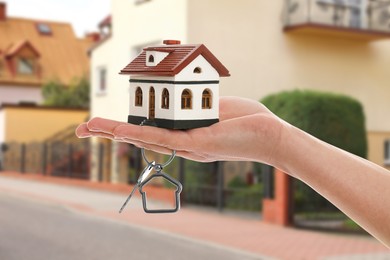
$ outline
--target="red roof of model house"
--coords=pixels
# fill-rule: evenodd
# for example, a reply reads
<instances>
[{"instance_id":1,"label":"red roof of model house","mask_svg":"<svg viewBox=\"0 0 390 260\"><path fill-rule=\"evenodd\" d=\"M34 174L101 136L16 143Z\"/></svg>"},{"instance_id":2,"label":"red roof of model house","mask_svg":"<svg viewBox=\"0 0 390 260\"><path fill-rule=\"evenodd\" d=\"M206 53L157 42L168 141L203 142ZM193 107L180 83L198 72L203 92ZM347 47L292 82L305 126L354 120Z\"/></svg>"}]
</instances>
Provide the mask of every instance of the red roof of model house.
<instances>
[{"instance_id":1,"label":"red roof of model house","mask_svg":"<svg viewBox=\"0 0 390 260\"><path fill-rule=\"evenodd\" d=\"M130 63L126 67L120 71L120 74L132 74L162 76L175 76L184 68L189 64L197 57L201 55L215 68L221 77L225 77L230 76L229 72L225 66L202 44L197 44L195 45L191 44L181 45L179 41L174 41L166 40L164 45L155 46L144 48L142 52ZM168 52L169 54L159 63L155 66L146 66L146 51Z\"/></svg>"}]
</instances>

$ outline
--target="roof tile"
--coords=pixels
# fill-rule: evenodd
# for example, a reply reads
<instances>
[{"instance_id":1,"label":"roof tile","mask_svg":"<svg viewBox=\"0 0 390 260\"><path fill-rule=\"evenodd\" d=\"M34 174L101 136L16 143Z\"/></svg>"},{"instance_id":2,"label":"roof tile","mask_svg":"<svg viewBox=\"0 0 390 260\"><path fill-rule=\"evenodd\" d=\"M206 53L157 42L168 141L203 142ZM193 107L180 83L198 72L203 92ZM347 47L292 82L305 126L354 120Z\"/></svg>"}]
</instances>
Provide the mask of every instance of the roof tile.
<instances>
[{"instance_id":1,"label":"roof tile","mask_svg":"<svg viewBox=\"0 0 390 260\"><path fill-rule=\"evenodd\" d=\"M169 76L173 76L177 74L198 56L201 55L215 68L221 77L225 77L230 76L229 72L223 64L202 44L193 45L195 44L182 45L178 44L179 45L167 45L153 46L142 49L144 50L140 54L123 69L119 73L124 74L132 75L136 74L141 75ZM170 52L160 63L155 66L146 66L146 51L151 51Z\"/></svg>"},{"instance_id":2,"label":"roof tile","mask_svg":"<svg viewBox=\"0 0 390 260\"><path fill-rule=\"evenodd\" d=\"M56 78L63 83L68 84L76 77L81 77L88 74L89 66L89 61L86 51L92 45L92 41L77 38L74 33L71 25L67 23L44 21L20 18L7 17L5 21L0 21L0 50L4 55L0 55L0 84L16 84L37 85L37 82L42 82ZM41 70L41 78L37 79L14 76L8 70L5 59L5 55L16 52L21 45L25 44L26 40L39 55L39 63ZM49 25L54 34L51 35L41 35L37 29L36 23L44 23Z\"/></svg>"}]
</instances>

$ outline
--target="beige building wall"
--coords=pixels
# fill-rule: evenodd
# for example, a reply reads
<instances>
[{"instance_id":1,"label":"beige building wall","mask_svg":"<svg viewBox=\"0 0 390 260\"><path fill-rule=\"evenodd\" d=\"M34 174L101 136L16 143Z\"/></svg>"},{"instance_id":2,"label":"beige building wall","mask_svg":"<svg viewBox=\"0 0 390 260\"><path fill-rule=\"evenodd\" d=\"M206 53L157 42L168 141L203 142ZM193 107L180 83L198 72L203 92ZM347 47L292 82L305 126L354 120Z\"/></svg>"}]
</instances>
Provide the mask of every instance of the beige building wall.
<instances>
[{"instance_id":1,"label":"beige building wall","mask_svg":"<svg viewBox=\"0 0 390 260\"><path fill-rule=\"evenodd\" d=\"M380 165L384 166L384 142L390 134L390 120L385 120L390 107L390 40L372 41L349 37L341 33L333 35L287 33L283 31L284 19L283 15L284 1L246 0L242 1L222 0L155 0L136 5L134 1L112 0L111 12L113 25L111 38L92 51L91 66L92 88L96 90L98 79L97 69L103 66L107 66L107 89L105 93L91 92L92 104L91 115L126 121L129 107L128 78L117 73L147 45L158 43L165 39L177 39L185 43L204 43L229 70L232 76L220 79L220 92L222 96L230 95L250 98L258 100L272 93L299 88L339 93L352 96L362 102L365 110L369 144L369 159ZM112 145L111 181L118 181L119 177L115 146Z\"/></svg>"},{"instance_id":2,"label":"beige building wall","mask_svg":"<svg viewBox=\"0 0 390 260\"><path fill-rule=\"evenodd\" d=\"M112 36L106 41L92 51L91 58L91 68L92 92L91 117L96 116L110 118L114 120L127 121L129 106L129 76L119 75L120 70L124 68L146 45L153 43L159 43L168 38L177 39L186 39L185 13L181 10L185 10L186 1L178 0L155 0L152 2L138 5L133 1L113 0L111 9L112 17ZM99 93L98 88L99 80L98 71L102 68L107 68L107 90L103 93ZM172 10L178 10L178 12L172 12Z\"/></svg>"},{"instance_id":3,"label":"beige building wall","mask_svg":"<svg viewBox=\"0 0 390 260\"><path fill-rule=\"evenodd\" d=\"M182 0L155 0L141 4L136 4L135 1L112 0L111 10L112 18L112 34L110 38L96 48L91 53L91 84L92 88L91 97L91 117L103 117L121 121L127 121L129 109L129 76L119 75L120 70L124 68L144 47L150 44L161 43L165 39L180 39L185 41L187 29L186 24L187 15L185 11L187 2ZM119 146L114 142L111 146L111 176L104 179L113 182L118 182L123 179L123 173L120 173L119 159L117 157ZM107 88L105 92L98 91L99 87L99 71L102 67L107 69L106 84ZM92 152L92 164L91 175L93 180L97 180L97 152ZM92 142L95 148L99 140L95 139Z\"/></svg>"},{"instance_id":4,"label":"beige building wall","mask_svg":"<svg viewBox=\"0 0 390 260\"><path fill-rule=\"evenodd\" d=\"M370 41L349 38L347 34L336 37L314 34L306 34L284 33L283 28L283 1L269 1L247 0L241 2L217 0L212 1L204 0L189 0L188 9L188 29L189 42L204 42L209 48L228 68L232 76L221 80L220 95L230 95L247 97L259 100L267 95L281 91L299 88L339 93L349 95L361 101L365 110L369 144L369 159L382 166L384 162L384 140L390 133L390 120L385 120L390 109L390 40ZM377 132L384 133L378 136Z\"/></svg>"}]
</instances>

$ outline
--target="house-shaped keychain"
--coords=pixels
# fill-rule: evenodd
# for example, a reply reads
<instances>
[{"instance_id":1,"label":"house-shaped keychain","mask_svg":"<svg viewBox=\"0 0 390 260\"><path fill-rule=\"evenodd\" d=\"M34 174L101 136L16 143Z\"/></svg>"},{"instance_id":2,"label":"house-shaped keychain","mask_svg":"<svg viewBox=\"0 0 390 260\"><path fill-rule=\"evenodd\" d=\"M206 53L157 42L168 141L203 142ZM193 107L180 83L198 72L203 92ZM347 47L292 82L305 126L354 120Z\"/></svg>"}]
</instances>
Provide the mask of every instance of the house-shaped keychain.
<instances>
[{"instance_id":1,"label":"house-shaped keychain","mask_svg":"<svg viewBox=\"0 0 390 260\"><path fill-rule=\"evenodd\" d=\"M219 121L219 78L230 76L229 72L219 60L202 44L180 44L180 41L172 40L165 40L162 45L146 47L137 57L121 70L120 74L130 75L130 112L128 118L129 123L136 124L153 125L159 127L173 129L188 129L209 126Z\"/></svg>"}]
</instances>

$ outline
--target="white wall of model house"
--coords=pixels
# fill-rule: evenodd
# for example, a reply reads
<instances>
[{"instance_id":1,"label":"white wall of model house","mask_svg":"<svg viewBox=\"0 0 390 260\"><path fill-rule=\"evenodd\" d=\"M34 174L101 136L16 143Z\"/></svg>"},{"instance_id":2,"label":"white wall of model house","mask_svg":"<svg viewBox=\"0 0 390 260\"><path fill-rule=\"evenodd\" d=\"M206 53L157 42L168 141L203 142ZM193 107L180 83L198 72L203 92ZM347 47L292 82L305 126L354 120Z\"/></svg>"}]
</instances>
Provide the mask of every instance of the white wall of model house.
<instances>
[{"instance_id":1,"label":"white wall of model house","mask_svg":"<svg viewBox=\"0 0 390 260\"><path fill-rule=\"evenodd\" d=\"M199 55L179 73L173 77L136 76L131 76L131 79L136 79L160 81L173 81L177 82L184 81L198 81L200 84L183 84L155 83L144 83L132 82L130 85L130 109L129 114L144 117L148 117L149 111L149 92L152 86L155 92L155 118L163 119L178 120L215 119L219 117L219 83L213 83L203 84L204 81L219 81L219 74L208 62L203 56ZM182 109L181 104L182 92L186 89L190 90L192 97L192 105L191 109ZM211 108L205 109L202 108L202 93L207 89L211 94ZM169 109L162 108L162 94L165 87L169 93ZM139 86L142 90L142 106L136 106L135 102L136 96L136 91ZM196 68L200 68L200 73L193 73Z\"/></svg>"}]
</instances>

